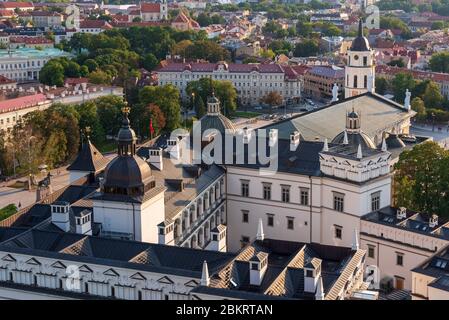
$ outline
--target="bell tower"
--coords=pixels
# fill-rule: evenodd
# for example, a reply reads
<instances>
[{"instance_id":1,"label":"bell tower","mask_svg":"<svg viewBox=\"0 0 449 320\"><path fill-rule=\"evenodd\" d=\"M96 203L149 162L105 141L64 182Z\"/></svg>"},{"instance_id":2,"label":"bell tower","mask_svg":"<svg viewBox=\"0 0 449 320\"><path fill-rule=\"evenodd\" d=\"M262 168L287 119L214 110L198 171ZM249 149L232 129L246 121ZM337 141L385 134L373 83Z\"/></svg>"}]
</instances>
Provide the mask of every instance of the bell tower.
<instances>
[{"instance_id":1,"label":"bell tower","mask_svg":"<svg viewBox=\"0 0 449 320\"><path fill-rule=\"evenodd\" d=\"M363 34L363 24L361 18L359 22L358 36L353 40L352 45L348 53L348 60L347 65L345 68L345 98L356 96L368 92L374 92L375 86L375 74L374 53L370 46L367 38Z\"/></svg>"}]
</instances>

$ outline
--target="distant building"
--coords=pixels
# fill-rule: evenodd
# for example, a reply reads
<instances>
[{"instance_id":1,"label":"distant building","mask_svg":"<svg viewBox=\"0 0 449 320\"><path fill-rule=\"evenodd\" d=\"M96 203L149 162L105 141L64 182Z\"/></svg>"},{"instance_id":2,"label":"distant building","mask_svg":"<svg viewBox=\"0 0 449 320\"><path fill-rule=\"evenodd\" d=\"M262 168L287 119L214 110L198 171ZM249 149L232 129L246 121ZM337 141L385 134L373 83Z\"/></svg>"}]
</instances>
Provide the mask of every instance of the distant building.
<instances>
[{"instance_id":1,"label":"distant building","mask_svg":"<svg viewBox=\"0 0 449 320\"><path fill-rule=\"evenodd\" d=\"M107 21L101 20L84 20L80 22L80 25L79 32L86 33L94 34L98 34L106 30L112 29L113 28Z\"/></svg>"},{"instance_id":2,"label":"distant building","mask_svg":"<svg viewBox=\"0 0 449 320\"><path fill-rule=\"evenodd\" d=\"M177 16L171 23L171 27L178 30L182 31L195 30L199 30L200 26L197 21L193 20L192 18L188 16L181 10Z\"/></svg>"},{"instance_id":3,"label":"distant building","mask_svg":"<svg viewBox=\"0 0 449 320\"><path fill-rule=\"evenodd\" d=\"M304 87L303 91L305 95L318 99L328 99L332 98L332 91L334 84L338 84L340 95L344 90L344 81L345 69L334 66L314 66L305 72L304 77Z\"/></svg>"},{"instance_id":4,"label":"distant building","mask_svg":"<svg viewBox=\"0 0 449 320\"><path fill-rule=\"evenodd\" d=\"M260 103L260 98L273 91L279 92L285 102L289 100L300 98L300 82L294 72L287 74L282 65L272 64L236 64L221 62L219 63L172 63L157 70L159 78L159 85L171 84L177 87L180 91L182 96L186 98L185 90L188 82L204 78L211 77L215 80L226 80L231 81L236 88L238 96L242 104L247 104L256 105Z\"/></svg>"},{"instance_id":5,"label":"distant building","mask_svg":"<svg viewBox=\"0 0 449 320\"><path fill-rule=\"evenodd\" d=\"M19 82L31 81L39 79L39 72L46 62L53 58L65 56L69 56L69 54L58 49L52 48L45 48L42 50L27 48L18 48L15 50L9 51L4 49L0 51L0 75Z\"/></svg>"},{"instance_id":6,"label":"distant building","mask_svg":"<svg viewBox=\"0 0 449 320\"><path fill-rule=\"evenodd\" d=\"M34 10L34 6L32 2L12 2L6 1L4 2L0 2L0 9L7 10L11 10L13 11L17 9L17 10L22 11L29 11Z\"/></svg>"},{"instance_id":7,"label":"distant building","mask_svg":"<svg viewBox=\"0 0 449 320\"><path fill-rule=\"evenodd\" d=\"M42 11L35 11L31 12L31 14L32 19L33 23L34 26L39 27L49 28L58 27L62 25L63 18L62 14L56 12Z\"/></svg>"}]
</instances>

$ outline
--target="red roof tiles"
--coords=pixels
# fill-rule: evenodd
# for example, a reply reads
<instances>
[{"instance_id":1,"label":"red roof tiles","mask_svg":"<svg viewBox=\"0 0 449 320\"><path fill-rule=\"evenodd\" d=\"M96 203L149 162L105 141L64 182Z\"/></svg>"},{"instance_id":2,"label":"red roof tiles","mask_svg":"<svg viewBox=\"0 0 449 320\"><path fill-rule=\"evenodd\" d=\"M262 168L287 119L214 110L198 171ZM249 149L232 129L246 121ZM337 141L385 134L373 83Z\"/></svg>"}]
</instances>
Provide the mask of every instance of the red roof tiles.
<instances>
[{"instance_id":1,"label":"red roof tiles","mask_svg":"<svg viewBox=\"0 0 449 320\"><path fill-rule=\"evenodd\" d=\"M0 101L0 113L10 112L11 111L23 109L35 106L46 101L47 99L45 95L40 93L36 94L7 100L3 101Z\"/></svg>"}]
</instances>

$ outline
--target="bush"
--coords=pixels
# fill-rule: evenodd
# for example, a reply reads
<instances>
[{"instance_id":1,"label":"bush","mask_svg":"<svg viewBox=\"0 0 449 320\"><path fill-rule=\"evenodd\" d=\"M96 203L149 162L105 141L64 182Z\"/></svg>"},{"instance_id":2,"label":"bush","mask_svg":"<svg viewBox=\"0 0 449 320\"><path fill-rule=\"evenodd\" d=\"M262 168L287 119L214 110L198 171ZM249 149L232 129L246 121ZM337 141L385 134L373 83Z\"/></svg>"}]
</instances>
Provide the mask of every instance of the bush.
<instances>
[{"instance_id":1,"label":"bush","mask_svg":"<svg viewBox=\"0 0 449 320\"><path fill-rule=\"evenodd\" d=\"M10 204L5 207L1 209L0 210L0 221L1 221L9 217L17 212L18 210L15 204Z\"/></svg>"}]
</instances>

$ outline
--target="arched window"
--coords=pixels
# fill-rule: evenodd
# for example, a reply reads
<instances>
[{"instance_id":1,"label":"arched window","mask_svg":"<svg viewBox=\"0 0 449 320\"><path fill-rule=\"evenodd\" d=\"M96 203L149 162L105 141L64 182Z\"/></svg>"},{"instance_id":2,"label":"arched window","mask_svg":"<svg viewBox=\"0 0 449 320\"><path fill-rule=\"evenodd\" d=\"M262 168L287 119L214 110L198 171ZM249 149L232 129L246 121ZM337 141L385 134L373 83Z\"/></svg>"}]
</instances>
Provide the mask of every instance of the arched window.
<instances>
[{"instance_id":1,"label":"arched window","mask_svg":"<svg viewBox=\"0 0 449 320\"><path fill-rule=\"evenodd\" d=\"M358 87L358 83L356 82L358 82L358 78L356 74L354 77L354 82L353 87L356 88Z\"/></svg>"},{"instance_id":2,"label":"arched window","mask_svg":"<svg viewBox=\"0 0 449 320\"><path fill-rule=\"evenodd\" d=\"M367 88L367 83L368 79L366 74L364 77L364 88Z\"/></svg>"}]
</instances>

